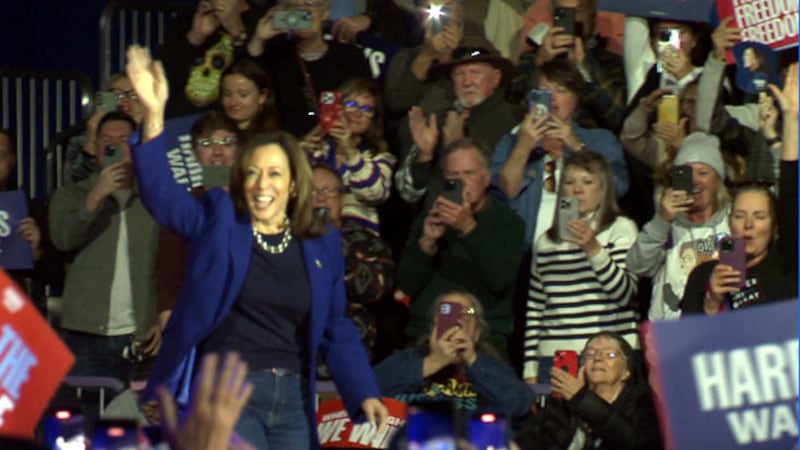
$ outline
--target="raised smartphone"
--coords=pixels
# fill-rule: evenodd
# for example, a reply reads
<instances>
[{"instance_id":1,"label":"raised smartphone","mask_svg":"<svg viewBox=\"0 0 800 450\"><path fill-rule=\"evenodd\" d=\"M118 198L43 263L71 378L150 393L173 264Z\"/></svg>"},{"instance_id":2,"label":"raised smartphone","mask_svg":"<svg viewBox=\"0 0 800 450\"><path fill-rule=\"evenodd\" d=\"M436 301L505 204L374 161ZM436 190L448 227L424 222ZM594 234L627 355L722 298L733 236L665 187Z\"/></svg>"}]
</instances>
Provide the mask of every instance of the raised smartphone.
<instances>
[{"instance_id":1,"label":"raised smartphone","mask_svg":"<svg viewBox=\"0 0 800 450\"><path fill-rule=\"evenodd\" d=\"M468 440L472 447L477 450L496 450L509 448L507 422L503 414L496 412L475 412L471 414L468 430Z\"/></svg>"},{"instance_id":2,"label":"raised smartphone","mask_svg":"<svg viewBox=\"0 0 800 450\"><path fill-rule=\"evenodd\" d=\"M678 96L673 94L664 94L659 100L657 111L657 121L660 122L678 124L680 117L680 100Z\"/></svg>"},{"instance_id":3,"label":"raised smartphone","mask_svg":"<svg viewBox=\"0 0 800 450\"><path fill-rule=\"evenodd\" d=\"M409 404L407 410L406 445L401 448L416 449L457 450L457 441L454 412L451 402L427 402L423 404Z\"/></svg>"},{"instance_id":4,"label":"raised smartphone","mask_svg":"<svg viewBox=\"0 0 800 450\"><path fill-rule=\"evenodd\" d=\"M528 100L529 112L533 112L536 119L539 119L541 116L549 114L552 100L552 95L551 91L542 89L531 89L528 94Z\"/></svg>"},{"instance_id":5,"label":"raised smartphone","mask_svg":"<svg viewBox=\"0 0 800 450\"><path fill-rule=\"evenodd\" d=\"M230 186L230 178L231 168L224 166L203 166L203 186L207 189Z\"/></svg>"},{"instance_id":6,"label":"raised smartphone","mask_svg":"<svg viewBox=\"0 0 800 450\"><path fill-rule=\"evenodd\" d=\"M725 264L740 272L739 280L736 286L740 288L744 288L746 279L746 263L745 240L742 238L727 237L720 240L719 257L720 264Z\"/></svg>"},{"instance_id":7,"label":"raised smartphone","mask_svg":"<svg viewBox=\"0 0 800 450\"><path fill-rule=\"evenodd\" d=\"M687 194L691 195L693 191L693 173L691 165L679 165L672 168L672 173L671 186L673 190L686 192Z\"/></svg>"},{"instance_id":8,"label":"raised smartphone","mask_svg":"<svg viewBox=\"0 0 800 450\"><path fill-rule=\"evenodd\" d=\"M321 130L326 134L330 132L334 125L341 120L342 112L342 97L340 92L336 91L324 91L320 93L320 98L319 107L320 113L319 117Z\"/></svg>"},{"instance_id":9,"label":"raised smartphone","mask_svg":"<svg viewBox=\"0 0 800 450\"><path fill-rule=\"evenodd\" d=\"M111 165L122 161L123 157L123 150L121 146L117 145L107 145L104 150L104 158L103 163L106 168Z\"/></svg>"},{"instance_id":10,"label":"raised smartphone","mask_svg":"<svg viewBox=\"0 0 800 450\"><path fill-rule=\"evenodd\" d=\"M459 321L462 315L463 307L461 304L448 302L443 302L439 305L439 309L437 313L437 338L442 336L446 331L454 327L459 326Z\"/></svg>"},{"instance_id":11,"label":"raised smartphone","mask_svg":"<svg viewBox=\"0 0 800 450\"><path fill-rule=\"evenodd\" d=\"M117 97L116 93L109 91L98 91L95 95L95 112L100 113L100 112L105 113L117 110Z\"/></svg>"},{"instance_id":12,"label":"raised smartphone","mask_svg":"<svg viewBox=\"0 0 800 450\"><path fill-rule=\"evenodd\" d=\"M463 202L463 181L460 179L448 179L444 181L442 192L442 197L446 199L455 203L460 204Z\"/></svg>"},{"instance_id":13,"label":"raised smartphone","mask_svg":"<svg viewBox=\"0 0 800 450\"><path fill-rule=\"evenodd\" d=\"M565 7L555 8L553 18L554 26L561 27L564 29L563 34L571 35L575 35L575 8Z\"/></svg>"},{"instance_id":14,"label":"raised smartphone","mask_svg":"<svg viewBox=\"0 0 800 450\"><path fill-rule=\"evenodd\" d=\"M573 237L573 234L567 228L567 224L572 221L579 218L579 203L577 197L561 197L558 204L559 237L563 239L565 237Z\"/></svg>"},{"instance_id":15,"label":"raised smartphone","mask_svg":"<svg viewBox=\"0 0 800 450\"><path fill-rule=\"evenodd\" d=\"M556 350L554 353L554 367L558 369L563 370L569 373L573 376L578 377L579 361L578 352L571 350ZM552 393L553 397L558 398L562 396L558 392L554 391Z\"/></svg>"}]
</instances>

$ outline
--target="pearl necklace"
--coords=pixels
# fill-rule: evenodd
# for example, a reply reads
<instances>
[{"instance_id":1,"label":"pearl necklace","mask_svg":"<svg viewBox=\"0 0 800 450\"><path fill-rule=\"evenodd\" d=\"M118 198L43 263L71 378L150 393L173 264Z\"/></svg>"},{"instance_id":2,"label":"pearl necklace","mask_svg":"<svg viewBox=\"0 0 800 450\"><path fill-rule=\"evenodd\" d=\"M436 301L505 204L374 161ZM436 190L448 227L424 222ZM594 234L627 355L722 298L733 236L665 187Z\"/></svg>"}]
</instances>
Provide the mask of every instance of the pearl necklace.
<instances>
[{"instance_id":1,"label":"pearl necklace","mask_svg":"<svg viewBox=\"0 0 800 450\"><path fill-rule=\"evenodd\" d=\"M274 246L269 244L264 241L260 233L256 229L255 224L253 227L253 234L260 247L268 253L273 254L279 254L283 253L290 243L292 237L290 224L287 219L286 226L284 230L282 239L280 243Z\"/></svg>"}]
</instances>

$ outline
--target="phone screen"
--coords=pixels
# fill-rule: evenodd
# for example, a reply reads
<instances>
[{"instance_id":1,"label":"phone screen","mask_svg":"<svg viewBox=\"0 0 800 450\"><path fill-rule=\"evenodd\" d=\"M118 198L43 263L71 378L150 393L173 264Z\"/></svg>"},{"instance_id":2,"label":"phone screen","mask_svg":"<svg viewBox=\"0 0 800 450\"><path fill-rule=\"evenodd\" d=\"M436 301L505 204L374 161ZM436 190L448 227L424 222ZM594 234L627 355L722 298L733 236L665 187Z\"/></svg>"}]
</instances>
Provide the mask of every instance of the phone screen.
<instances>
[{"instance_id":1,"label":"phone screen","mask_svg":"<svg viewBox=\"0 0 800 450\"><path fill-rule=\"evenodd\" d=\"M460 204L463 202L463 181L460 179L449 179L444 181L443 190L441 195L444 198L455 203Z\"/></svg>"},{"instance_id":2,"label":"phone screen","mask_svg":"<svg viewBox=\"0 0 800 450\"><path fill-rule=\"evenodd\" d=\"M138 424L135 420L115 420L101 419L96 422L92 442L92 450L124 450L137 448L140 440Z\"/></svg>"},{"instance_id":3,"label":"phone screen","mask_svg":"<svg viewBox=\"0 0 800 450\"><path fill-rule=\"evenodd\" d=\"M212 188L229 186L230 182L230 176L231 168L224 166L203 166L203 186L208 189Z\"/></svg>"},{"instance_id":4,"label":"phone screen","mask_svg":"<svg viewBox=\"0 0 800 450\"><path fill-rule=\"evenodd\" d=\"M428 11L428 15L430 22L431 35L435 35L441 33L448 24L450 20L451 13L449 5L438 5L432 4Z\"/></svg>"}]
</instances>

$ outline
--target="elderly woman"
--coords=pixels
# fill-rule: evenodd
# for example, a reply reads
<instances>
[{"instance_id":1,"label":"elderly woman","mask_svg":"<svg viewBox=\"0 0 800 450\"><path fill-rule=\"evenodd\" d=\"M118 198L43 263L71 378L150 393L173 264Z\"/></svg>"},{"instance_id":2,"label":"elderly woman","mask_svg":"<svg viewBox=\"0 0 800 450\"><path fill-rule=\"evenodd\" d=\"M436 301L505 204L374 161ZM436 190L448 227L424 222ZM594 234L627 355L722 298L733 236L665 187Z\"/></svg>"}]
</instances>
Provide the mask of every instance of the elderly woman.
<instances>
[{"instance_id":1,"label":"elderly woman","mask_svg":"<svg viewBox=\"0 0 800 450\"><path fill-rule=\"evenodd\" d=\"M376 375L383 395L397 398L406 402L451 400L456 410L473 411L488 407L500 408L510 419L518 420L527 416L533 401L533 392L515 374L510 366L496 357L491 344L480 301L471 294L464 292L450 292L439 297L433 305L430 337L419 346L396 352L375 367ZM442 331L438 325L442 316L437 313L444 304L456 305L460 315L456 325Z\"/></svg>"},{"instance_id":2,"label":"elderly woman","mask_svg":"<svg viewBox=\"0 0 800 450\"><path fill-rule=\"evenodd\" d=\"M625 260L628 250L636 239L637 229L633 221L622 215L615 201L613 177L609 165L603 156L591 151L573 153L564 162L564 173L559 187L558 202L570 198L576 201L579 217L563 225L557 213L552 227L536 241L530 279L525 328L524 377L528 382L547 383L555 350L581 350L586 335L603 330L619 332L634 349L638 349L637 316L630 303L636 292L636 278L626 270Z\"/></svg>"},{"instance_id":3,"label":"elderly woman","mask_svg":"<svg viewBox=\"0 0 800 450\"><path fill-rule=\"evenodd\" d=\"M559 393L561 398L550 398L545 408L538 413L530 426L515 438L520 448L541 450L586 449L645 450L662 448L658 424L649 387L644 379L637 376L633 364L634 352L626 340L616 333L603 331L592 335L587 341L581 356L582 364L576 377L559 368L551 368L551 384L554 393Z\"/></svg>"},{"instance_id":4,"label":"elderly woman","mask_svg":"<svg viewBox=\"0 0 800 450\"><path fill-rule=\"evenodd\" d=\"M746 185L738 189L734 198L729 220L731 232L734 238L743 238L745 243L746 273L741 273L730 266L716 260L707 262L696 267L689 277L681 305L685 314L701 313L712 315L727 310L733 310L773 301L778 301L797 297L798 275L797 237L798 233L797 160L798 156L797 91L797 65L793 64L789 71L783 92L771 87L778 97L784 119L784 123L778 198L763 185ZM742 288L740 282L743 277L745 281Z\"/></svg>"},{"instance_id":5,"label":"elderly woman","mask_svg":"<svg viewBox=\"0 0 800 450\"><path fill-rule=\"evenodd\" d=\"M529 113L515 131L501 139L492 157L492 183L497 189L498 196L520 215L526 224L525 243L532 243L551 225L556 199L556 188L563 172L563 158L571 153L590 149L604 156L610 163L615 183L616 197L624 195L628 188L628 177L621 145L609 130L582 128L574 122L586 83L575 65L562 59L557 59L542 65L536 75L533 86L550 92L549 113L536 117L536 110Z\"/></svg>"},{"instance_id":6,"label":"elderly woman","mask_svg":"<svg viewBox=\"0 0 800 450\"><path fill-rule=\"evenodd\" d=\"M681 315L679 306L687 279L695 265L711 259L716 255L716 240L720 234L728 234L730 230L726 219L730 211L730 198L724 183L725 167L719 147L719 140L714 136L698 131L687 136L673 161L673 166L688 166L692 172L692 192L677 190L670 187L663 190L658 208L652 219L644 225L635 243L628 252L627 269L636 275L653 277L652 299L648 314L651 320L676 319Z\"/></svg>"},{"instance_id":7,"label":"elderly woman","mask_svg":"<svg viewBox=\"0 0 800 450\"><path fill-rule=\"evenodd\" d=\"M230 195L222 189L212 189L196 200L173 181L166 157L163 118L168 89L161 64L153 62L147 49L135 46L128 51L128 73L145 107L144 145L134 152L134 164L139 177L142 200L156 220L189 242L187 274L176 306L164 332L164 345L154 365L147 389L164 384L182 402L186 402L198 356L210 352L238 352L249 367L247 378L254 386L254 392L235 428L238 434L257 448L318 448L313 404L317 355L325 360L351 417L357 421L362 411L370 421L380 422L387 416L365 352L352 321L346 317L341 243L337 232L317 233L311 226L311 172L304 154L290 135L281 132L254 136L241 150L231 173Z\"/></svg>"}]
</instances>

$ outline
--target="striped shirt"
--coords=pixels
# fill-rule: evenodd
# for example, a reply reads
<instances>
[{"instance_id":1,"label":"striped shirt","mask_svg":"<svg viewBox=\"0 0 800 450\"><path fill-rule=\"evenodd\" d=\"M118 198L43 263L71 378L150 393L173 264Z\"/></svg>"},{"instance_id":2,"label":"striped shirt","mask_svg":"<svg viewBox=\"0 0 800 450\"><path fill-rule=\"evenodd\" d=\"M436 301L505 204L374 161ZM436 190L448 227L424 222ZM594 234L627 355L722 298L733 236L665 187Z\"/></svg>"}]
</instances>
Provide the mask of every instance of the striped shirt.
<instances>
[{"instance_id":1,"label":"striped shirt","mask_svg":"<svg viewBox=\"0 0 800 450\"><path fill-rule=\"evenodd\" d=\"M637 314L629 303L636 293L637 278L626 270L626 254L638 235L634 221L624 217L617 217L610 227L595 237L603 249L594 256L588 259L586 253L576 245L568 242L553 243L545 233L536 242L535 259L532 266L526 314L524 357L524 378L537 377L539 357L552 357L556 350L574 350L580 353L590 335L600 331L615 331L624 336L634 349L639 349L637 329Z\"/></svg>"}]
</instances>

